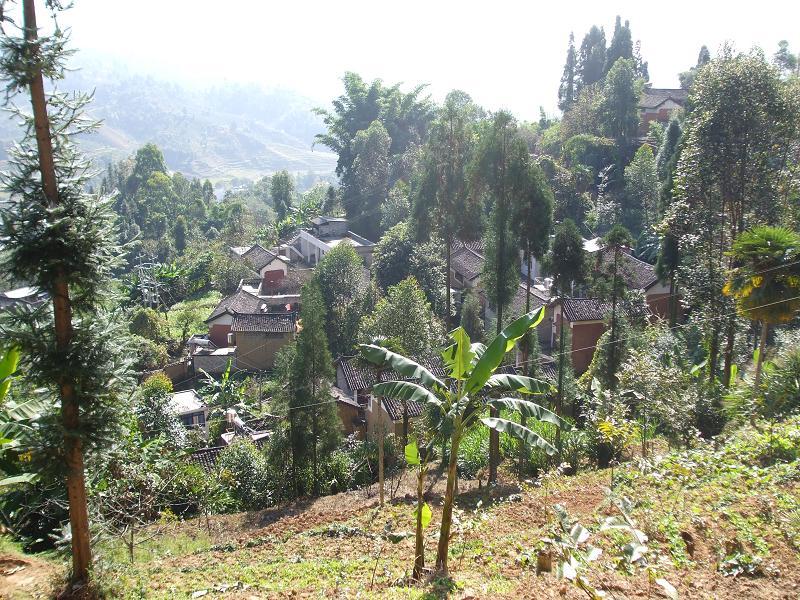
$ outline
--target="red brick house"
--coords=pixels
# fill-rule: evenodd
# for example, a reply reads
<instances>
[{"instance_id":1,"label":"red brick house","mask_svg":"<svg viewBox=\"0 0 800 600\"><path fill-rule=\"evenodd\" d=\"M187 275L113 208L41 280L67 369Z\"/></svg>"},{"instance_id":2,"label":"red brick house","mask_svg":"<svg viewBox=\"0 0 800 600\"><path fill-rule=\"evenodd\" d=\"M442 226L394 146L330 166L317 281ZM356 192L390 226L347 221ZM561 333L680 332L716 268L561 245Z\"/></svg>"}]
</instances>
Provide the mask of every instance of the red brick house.
<instances>
[{"instance_id":1,"label":"red brick house","mask_svg":"<svg viewBox=\"0 0 800 600\"><path fill-rule=\"evenodd\" d=\"M215 347L220 348L229 346L228 339L234 316L239 313L250 314L258 312L263 301L257 296L240 288L237 292L223 299L205 321L209 328L209 339Z\"/></svg>"},{"instance_id":2,"label":"red brick house","mask_svg":"<svg viewBox=\"0 0 800 600\"><path fill-rule=\"evenodd\" d=\"M641 95L638 107L640 114L640 122L638 134L643 137L648 135L650 123L654 121L667 124L675 112L685 106L688 98L688 91L684 89L672 89L645 87Z\"/></svg>"},{"instance_id":3,"label":"red brick house","mask_svg":"<svg viewBox=\"0 0 800 600\"><path fill-rule=\"evenodd\" d=\"M593 358L597 342L606 329L606 320L612 309L611 303L592 298L555 298L550 305L552 310L553 318L551 344L554 348L560 338L560 328L564 322L569 328L572 336L572 349L571 354L574 371L577 375L585 372ZM635 307L627 303L620 302L617 309L628 318L643 317L647 315L645 307Z\"/></svg>"}]
</instances>

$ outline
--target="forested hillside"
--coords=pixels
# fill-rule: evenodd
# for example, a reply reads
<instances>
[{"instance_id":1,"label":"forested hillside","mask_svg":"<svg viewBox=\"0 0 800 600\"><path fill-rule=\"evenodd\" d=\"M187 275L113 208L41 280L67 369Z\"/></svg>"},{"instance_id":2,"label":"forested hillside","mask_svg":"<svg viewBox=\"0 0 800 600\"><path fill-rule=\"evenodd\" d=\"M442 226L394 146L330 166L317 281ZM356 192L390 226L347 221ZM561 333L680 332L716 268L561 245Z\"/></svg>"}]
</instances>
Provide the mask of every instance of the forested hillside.
<instances>
[{"instance_id":1,"label":"forested hillside","mask_svg":"<svg viewBox=\"0 0 800 600\"><path fill-rule=\"evenodd\" d=\"M258 86L209 81L205 89L193 89L155 78L133 74L121 68L91 63L85 68L70 72L59 88L63 90L95 91L91 114L104 122L98 133L81 139L81 145L100 165L129 156L146 143L155 143L162 149L170 167L187 175L210 179L214 182L239 177L254 179L282 169L292 172L331 174L337 158L325 147L312 148L314 136L324 130L321 119L312 112L315 103L290 91L266 90ZM5 160L7 149L16 137L17 126L4 118L0 120L0 158Z\"/></svg>"},{"instance_id":2,"label":"forested hillside","mask_svg":"<svg viewBox=\"0 0 800 600\"><path fill-rule=\"evenodd\" d=\"M0 71L14 100L32 108L0 171L0 338L0 597L102 598L301 597L448 598L796 598L800 582L800 59L784 40L775 51L699 48L674 89L656 88L629 21L617 15L611 30L595 24L580 38L564 34L565 64L551 91L562 112L531 121L479 104L467 90L453 89L439 102L428 89L342 70L341 91L320 109L288 93L219 85L201 93L154 81L85 71L64 80L69 44L61 30L37 27L35 0L20 0L21 11L0 13L0 24L14 32L0 39ZM96 91L95 95L47 93L53 84ZM55 19L66 7L54 0L42 12ZM333 154L307 154L314 142L329 149ZM327 170L313 168L308 157L323 157ZM96 137L90 115L106 118Z\"/></svg>"}]
</instances>

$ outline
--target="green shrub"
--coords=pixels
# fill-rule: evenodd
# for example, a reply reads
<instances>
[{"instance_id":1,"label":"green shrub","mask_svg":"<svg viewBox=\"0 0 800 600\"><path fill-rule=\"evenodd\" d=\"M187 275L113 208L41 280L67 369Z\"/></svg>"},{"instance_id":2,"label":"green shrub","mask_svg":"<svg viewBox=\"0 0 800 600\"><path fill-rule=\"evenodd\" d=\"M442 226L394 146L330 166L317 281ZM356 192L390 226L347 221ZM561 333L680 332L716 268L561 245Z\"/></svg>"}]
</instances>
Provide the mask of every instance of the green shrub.
<instances>
[{"instance_id":1,"label":"green shrub","mask_svg":"<svg viewBox=\"0 0 800 600\"><path fill-rule=\"evenodd\" d=\"M254 510L264 508L272 503L272 489L267 462L264 456L249 439L240 438L235 440L221 452L217 463L220 479L239 509L246 510Z\"/></svg>"},{"instance_id":2,"label":"green shrub","mask_svg":"<svg viewBox=\"0 0 800 600\"><path fill-rule=\"evenodd\" d=\"M130 319L129 328L131 333L148 339L155 342L161 342L165 340L168 327L167 322L164 316L151 308L144 308L140 307L133 311Z\"/></svg>"}]
</instances>

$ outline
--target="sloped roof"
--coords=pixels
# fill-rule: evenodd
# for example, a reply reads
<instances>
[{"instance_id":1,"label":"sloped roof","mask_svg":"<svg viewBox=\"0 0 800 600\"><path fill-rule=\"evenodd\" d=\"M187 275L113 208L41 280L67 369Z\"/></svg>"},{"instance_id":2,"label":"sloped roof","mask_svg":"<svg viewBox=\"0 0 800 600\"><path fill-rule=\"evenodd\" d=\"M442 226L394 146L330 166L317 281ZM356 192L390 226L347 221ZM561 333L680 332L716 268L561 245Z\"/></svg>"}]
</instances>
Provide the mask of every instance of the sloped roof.
<instances>
[{"instance_id":1,"label":"sloped roof","mask_svg":"<svg viewBox=\"0 0 800 600\"><path fill-rule=\"evenodd\" d=\"M230 314L243 313L253 313L257 311L260 305L261 301L258 297L241 289L227 297L222 299L206 320L208 322L226 313Z\"/></svg>"},{"instance_id":2,"label":"sloped roof","mask_svg":"<svg viewBox=\"0 0 800 600\"><path fill-rule=\"evenodd\" d=\"M290 313L261 313L245 314L239 313L235 314L231 328L232 332L286 333L295 332L296 313L292 312Z\"/></svg>"},{"instance_id":3,"label":"sloped roof","mask_svg":"<svg viewBox=\"0 0 800 600\"><path fill-rule=\"evenodd\" d=\"M612 312L612 303L593 298L564 298L557 300L562 304L564 312L564 316L569 322L602 321ZM619 301L618 308L626 317L634 317L646 315L648 311L647 306L631 305L630 303Z\"/></svg>"},{"instance_id":4,"label":"sloped roof","mask_svg":"<svg viewBox=\"0 0 800 600\"><path fill-rule=\"evenodd\" d=\"M451 255L451 268L457 273L470 280L476 279L482 272L485 260L482 255L466 247L462 247Z\"/></svg>"},{"instance_id":5,"label":"sloped roof","mask_svg":"<svg viewBox=\"0 0 800 600\"><path fill-rule=\"evenodd\" d=\"M378 379L377 368L366 365L361 366L357 357L339 357L338 362L341 367L346 382L349 389L354 391L370 389L379 380L383 382L407 379L403 377L395 371L382 371ZM435 376L442 379L448 376L441 358L433 358L435 359L419 362Z\"/></svg>"},{"instance_id":6,"label":"sloped roof","mask_svg":"<svg viewBox=\"0 0 800 600\"><path fill-rule=\"evenodd\" d=\"M376 374L374 368L360 365L355 357L340 357L339 362L346 382L349 389L354 391L370 389L376 381Z\"/></svg>"},{"instance_id":7,"label":"sloped roof","mask_svg":"<svg viewBox=\"0 0 800 600\"><path fill-rule=\"evenodd\" d=\"M643 290L649 287L658 280L654 266L639 259L624 251L620 253L620 261L618 265L618 275L623 278L628 289ZM613 267L614 254L613 249L608 248L598 252L594 268L607 269Z\"/></svg>"},{"instance_id":8,"label":"sloped roof","mask_svg":"<svg viewBox=\"0 0 800 600\"><path fill-rule=\"evenodd\" d=\"M485 246L483 238L477 240L471 241L455 240L450 251L454 253L463 248L466 248L473 251L482 256L485 256Z\"/></svg>"},{"instance_id":9,"label":"sloped roof","mask_svg":"<svg viewBox=\"0 0 800 600\"><path fill-rule=\"evenodd\" d=\"M403 404L401 401L388 398L382 398L382 404L389 416L394 421L399 421L403 419ZM407 410L409 418L419 417L423 412L423 405L413 401L407 401Z\"/></svg>"},{"instance_id":10,"label":"sloped roof","mask_svg":"<svg viewBox=\"0 0 800 600\"><path fill-rule=\"evenodd\" d=\"M206 471L211 472L215 471L217 461L220 453L225 447L212 447L210 448L204 448L191 453L189 456L189 460L196 463Z\"/></svg>"},{"instance_id":11,"label":"sloped roof","mask_svg":"<svg viewBox=\"0 0 800 600\"><path fill-rule=\"evenodd\" d=\"M358 402L349 396L342 390L335 386L331 386L331 393L335 400L344 404L347 404L356 408L360 408Z\"/></svg>"},{"instance_id":12,"label":"sloped roof","mask_svg":"<svg viewBox=\"0 0 800 600\"><path fill-rule=\"evenodd\" d=\"M260 244L255 244L247 251L240 256L245 259L258 271L278 258L278 255L264 248Z\"/></svg>"},{"instance_id":13,"label":"sloped roof","mask_svg":"<svg viewBox=\"0 0 800 600\"><path fill-rule=\"evenodd\" d=\"M519 285L511 302L511 307L512 313L521 315L525 312L527 294L525 282ZM550 296L537 289L532 285L530 290L531 294L530 305L530 309L534 310L548 303Z\"/></svg>"},{"instance_id":14,"label":"sloped roof","mask_svg":"<svg viewBox=\"0 0 800 600\"><path fill-rule=\"evenodd\" d=\"M172 412L177 415L201 411L205 408L204 402L193 388L188 390L174 392L170 398L169 407Z\"/></svg>"},{"instance_id":15,"label":"sloped roof","mask_svg":"<svg viewBox=\"0 0 800 600\"><path fill-rule=\"evenodd\" d=\"M669 99L682 106L685 104L688 98L688 91L684 89L650 88L645 88L642 92L639 103L639 108L646 109L651 109L656 108Z\"/></svg>"}]
</instances>

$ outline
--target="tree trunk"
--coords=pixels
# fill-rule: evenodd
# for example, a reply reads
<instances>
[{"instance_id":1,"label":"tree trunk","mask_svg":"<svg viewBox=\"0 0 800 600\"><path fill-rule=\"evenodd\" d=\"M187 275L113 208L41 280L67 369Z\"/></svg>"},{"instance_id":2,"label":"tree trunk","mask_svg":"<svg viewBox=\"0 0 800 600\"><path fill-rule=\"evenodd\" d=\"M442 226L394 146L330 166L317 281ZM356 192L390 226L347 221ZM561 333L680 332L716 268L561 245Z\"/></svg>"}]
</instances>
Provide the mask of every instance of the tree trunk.
<instances>
[{"instance_id":1,"label":"tree trunk","mask_svg":"<svg viewBox=\"0 0 800 600\"><path fill-rule=\"evenodd\" d=\"M668 307L669 313L668 312L669 326L671 329L675 327L677 319L677 290L674 270L670 275L670 294Z\"/></svg>"},{"instance_id":2,"label":"tree trunk","mask_svg":"<svg viewBox=\"0 0 800 600\"><path fill-rule=\"evenodd\" d=\"M402 431L402 445L404 450L408 443L409 423L408 405L406 401L403 401Z\"/></svg>"},{"instance_id":3,"label":"tree trunk","mask_svg":"<svg viewBox=\"0 0 800 600\"><path fill-rule=\"evenodd\" d=\"M724 355L724 361L723 384L725 388L728 388L730 384L731 374L735 345L736 329L735 316L731 316L728 321L726 335L726 345Z\"/></svg>"},{"instance_id":4,"label":"tree trunk","mask_svg":"<svg viewBox=\"0 0 800 600\"><path fill-rule=\"evenodd\" d=\"M617 308L617 282L618 262L619 248L617 247L614 252L614 267L612 283L612 307L611 330L609 349L608 374L608 384L612 394L616 388L616 367L615 363L616 353L616 330Z\"/></svg>"},{"instance_id":5,"label":"tree trunk","mask_svg":"<svg viewBox=\"0 0 800 600\"><path fill-rule=\"evenodd\" d=\"M762 322L762 326L759 347L758 358L756 366L756 371L753 388L752 401L754 406L750 416L750 421L751 425L755 426L756 415L755 406L756 398L759 390L761 375L767 340L769 324L763 321Z\"/></svg>"},{"instance_id":6,"label":"tree trunk","mask_svg":"<svg viewBox=\"0 0 800 600\"><path fill-rule=\"evenodd\" d=\"M529 331L522 340L522 358L523 372L526 376L530 376L530 366L529 362L530 346ZM527 268L526 291L526 306L525 313L530 313L530 296L531 280L532 258L530 253L526 248L526 264ZM523 477L526 454L526 444L520 440L519 473L520 478ZM521 416L520 423L523 427L527 427L527 420L525 416Z\"/></svg>"},{"instance_id":7,"label":"tree trunk","mask_svg":"<svg viewBox=\"0 0 800 600\"><path fill-rule=\"evenodd\" d=\"M378 423L378 455L379 503L380 507L384 505L384 427L381 410L382 410L382 399L379 395L377 398L377 412L379 416Z\"/></svg>"},{"instance_id":8,"label":"tree trunk","mask_svg":"<svg viewBox=\"0 0 800 600\"><path fill-rule=\"evenodd\" d=\"M417 477L417 509L415 539L415 557L413 571L413 579L417 580L421 579L425 564L424 553L424 540L422 522L422 509L424 502L424 488L425 470L422 464L419 465Z\"/></svg>"},{"instance_id":9,"label":"tree trunk","mask_svg":"<svg viewBox=\"0 0 800 600\"><path fill-rule=\"evenodd\" d=\"M450 454L448 467L448 471L442 517L440 532L437 549L436 568L439 573L444 577L449 577L448 566L448 559L450 535L450 531L452 519L452 512L455 495L455 487L457 472L457 459L461 438L461 434L458 430L459 425L453 433L451 440Z\"/></svg>"},{"instance_id":10,"label":"tree trunk","mask_svg":"<svg viewBox=\"0 0 800 600\"><path fill-rule=\"evenodd\" d=\"M446 295L445 318L445 322L449 327L451 323L451 250L452 240L450 235L446 241Z\"/></svg>"},{"instance_id":11,"label":"tree trunk","mask_svg":"<svg viewBox=\"0 0 800 600\"><path fill-rule=\"evenodd\" d=\"M91 553L82 443L79 432L80 426L79 404L73 381L63 377L58 383L61 402L62 423L64 427L64 443L67 489L72 540L72 582L86 581L91 560ZM59 202L50 127L41 69L37 68L31 77L30 90L41 176L44 194L51 206L57 206ZM54 315L54 324L57 351L64 356L69 352L73 336L72 323L72 309L67 278L63 271L59 269L52 284ZM30 46L34 58L38 59L39 51L38 38L34 0L24 0L23 7L25 38Z\"/></svg>"}]
</instances>

